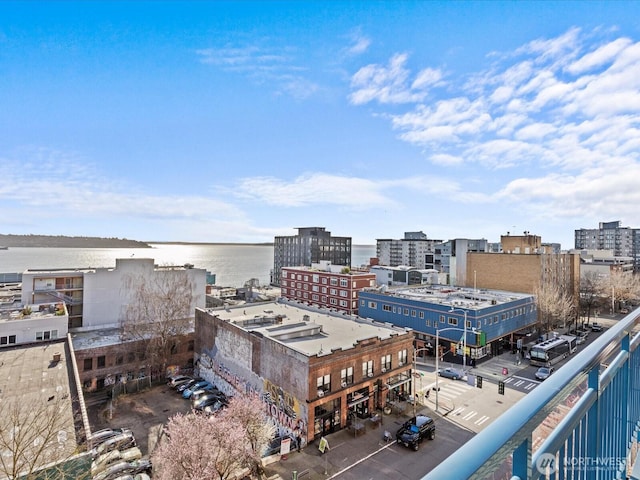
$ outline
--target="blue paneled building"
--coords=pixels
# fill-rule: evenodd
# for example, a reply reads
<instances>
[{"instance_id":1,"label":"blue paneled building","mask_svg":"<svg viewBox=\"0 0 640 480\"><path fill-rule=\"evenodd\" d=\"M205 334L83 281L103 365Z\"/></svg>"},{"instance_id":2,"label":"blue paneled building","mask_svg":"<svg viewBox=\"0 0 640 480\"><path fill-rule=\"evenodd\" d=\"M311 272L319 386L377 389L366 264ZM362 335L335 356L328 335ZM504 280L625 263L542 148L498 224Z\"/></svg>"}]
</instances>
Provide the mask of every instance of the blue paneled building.
<instances>
[{"instance_id":1,"label":"blue paneled building","mask_svg":"<svg viewBox=\"0 0 640 480\"><path fill-rule=\"evenodd\" d=\"M466 350L467 360L473 362L484 357L501 353L503 348L515 346L517 339L533 332L537 321L537 310L534 295L519 293L433 285L410 287L382 287L361 291L359 295L359 316L415 330L418 354L435 354L435 336L438 329L440 353L445 361L459 361L464 347L465 323L466 317Z\"/></svg>"}]
</instances>

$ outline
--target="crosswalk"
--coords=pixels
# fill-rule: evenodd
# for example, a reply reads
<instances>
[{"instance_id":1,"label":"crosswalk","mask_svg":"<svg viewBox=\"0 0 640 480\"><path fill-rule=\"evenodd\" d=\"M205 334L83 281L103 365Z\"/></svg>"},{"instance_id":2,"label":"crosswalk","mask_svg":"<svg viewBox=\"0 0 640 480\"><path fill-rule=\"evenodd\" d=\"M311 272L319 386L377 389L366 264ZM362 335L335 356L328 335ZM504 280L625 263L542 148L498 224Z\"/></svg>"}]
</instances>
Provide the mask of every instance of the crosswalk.
<instances>
[{"instance_id":1,"label":"crosswalk","mask_svg":"<svg viewBox=\"0 0 640 480\"><path fill-rule=\"evenodd\" d=\"M509 387L518 389L519 390L529 391L536 387L541 382L534 381L524 378L516 376L512 376L505 379L504 383L509 385Z\"/></svg>"}]
</instances>

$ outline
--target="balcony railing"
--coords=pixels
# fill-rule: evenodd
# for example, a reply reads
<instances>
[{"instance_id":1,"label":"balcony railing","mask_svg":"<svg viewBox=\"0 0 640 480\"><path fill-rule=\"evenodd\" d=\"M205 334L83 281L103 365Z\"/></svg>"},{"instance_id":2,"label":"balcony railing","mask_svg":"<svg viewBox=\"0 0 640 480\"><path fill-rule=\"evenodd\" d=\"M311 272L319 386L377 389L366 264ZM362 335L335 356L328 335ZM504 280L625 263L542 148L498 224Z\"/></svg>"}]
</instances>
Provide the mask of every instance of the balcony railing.
<instances>
[{"instance_id":1,"label":"balcony railing","mask_svg":"<svg viewBox=\"0 0 640 480\"><path fill-rule=\"evenodd\" d=\"M640 312L632 312L608 330L525 397L425 476L424 480L447 479L574 479L625 479L638 449L637 441L640 430L640 345ZM547 436L538 444L541 433Z\"/></svg>"}]
</instances>

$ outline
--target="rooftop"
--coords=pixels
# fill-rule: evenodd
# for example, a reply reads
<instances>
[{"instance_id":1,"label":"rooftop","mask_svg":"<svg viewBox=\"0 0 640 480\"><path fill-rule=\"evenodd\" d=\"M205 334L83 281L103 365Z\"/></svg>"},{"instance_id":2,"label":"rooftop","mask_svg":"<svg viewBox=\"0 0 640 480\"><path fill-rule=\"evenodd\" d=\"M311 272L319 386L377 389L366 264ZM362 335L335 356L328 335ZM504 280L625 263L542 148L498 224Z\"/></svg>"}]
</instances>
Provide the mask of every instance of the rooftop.
<instances>
[{"instance_id":1,"label":"rooftop","mask_svg":"<svg viewBox=\"0 0 640 480\"><path fill-rule=\"evenodd\" d=\"M439 285L422 286L412 286L390 287L384 286L373 289L365 289L365 291L385 295L396 298L412 299L417 301L456 308L479 310L492 306L504 304L514 301L534 297L530 294L495 290L477 289Z\"/></svg>"},{"instance_id":2,"label":"rooftop","mask_svg":"<svg viewBox=\"0 0 640 480\"><path fill-rule=\"evenodd\" d=\"M23 320L41 320L66 315L66 308L63 303L56 302L51 303L27 305L24 305L17 303L10 307L0 310L0 322L9 322Z\"/></svg>"},{"instance_id":3,"label":"rooftop","mask_svg":"<svg viewBox=\"0 0 640 480\"><path fill-rule=\"evenodd\" d=\"M407 333L407 329L363 318L347 315L321 308L308 306L297 302L282 299L278 302L255 304L248 304L237 307L217 309L207 309L208 313L230 322L247 331L259 333L307 356L330 354L332 349L351 349L359 341L375 338L388 339L393 336Z\"/></svg>"},{"instance_id":4,"label":"rooftop","mask_svg":"<svg viewBox=\"0 0 640 480\"><path fill-rule=\"evenodd\" d=\"M25 443L19 447L26 449L26 455L41 465L71 457L77 447L74 423L70 382L72 366L64 340L44 343L31 346L0 349L0 431L9 431L18 425L30 425L29 432L20 435L19 441ZM37 460L35 451L41 444L50 445ZM4 449L0 454L7 459L11 458Z\"/></svg>"}]
</instances>

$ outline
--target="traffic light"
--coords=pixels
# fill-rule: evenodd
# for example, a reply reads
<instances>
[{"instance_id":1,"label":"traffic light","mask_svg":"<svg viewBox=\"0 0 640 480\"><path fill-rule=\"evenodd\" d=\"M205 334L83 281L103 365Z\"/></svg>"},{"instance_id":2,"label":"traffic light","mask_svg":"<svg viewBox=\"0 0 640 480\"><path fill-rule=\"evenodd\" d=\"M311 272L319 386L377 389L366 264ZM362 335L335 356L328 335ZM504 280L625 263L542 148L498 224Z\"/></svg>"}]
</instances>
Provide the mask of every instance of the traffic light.
<instances>
[{"instance_id":1,"label":"traffic light","mask_svg":"<svg viewBox=\"0 0 640 480\"><path fill-rule=\"evenodd\" d=\"M504 395L505 384L503 381L499 381L498 384L498 393L502 395Z\"/></svg>"},{"instance_id":2,"label":"traffic light","mask_svg":"<svg viewBox=\"0 0 640 480\"><path fill-rule=\"evenodd\" d=\"M482 388L483 377L478 375L477 377L476 375L476 384L477 388Z\"/></svg>"}]
</instances>

